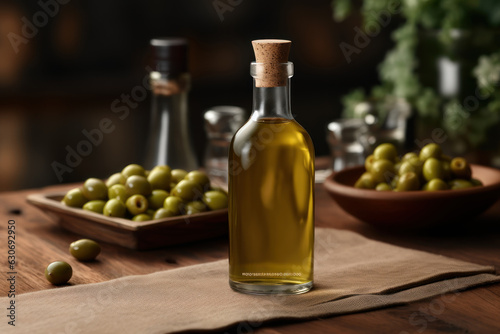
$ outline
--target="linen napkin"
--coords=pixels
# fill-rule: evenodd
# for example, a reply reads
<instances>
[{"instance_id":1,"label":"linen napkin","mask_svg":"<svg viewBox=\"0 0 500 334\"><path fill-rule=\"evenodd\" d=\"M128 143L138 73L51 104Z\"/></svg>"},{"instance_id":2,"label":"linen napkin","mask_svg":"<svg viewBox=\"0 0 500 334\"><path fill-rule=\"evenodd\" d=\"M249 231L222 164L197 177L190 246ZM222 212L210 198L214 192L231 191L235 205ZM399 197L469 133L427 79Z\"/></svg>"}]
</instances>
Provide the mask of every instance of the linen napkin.
<instances>
[{"instance_id":1,"label":"linen napkin","mask_svg":"<svg viewBox=\"0 0 500 334\"><path fill-rule=\"evenodd\" d=\"M211 330L220 329L234 324L247 330L262 326L265 321L273 319L307 319L370 310L414 301L487 283L500 281L500 276L495 275L493 267L478 265L424 252L399 247L368 239L350 231L332 229L316 228L316 236L314 289L305 294L288 296L254 296L233 292L228 286L228 261L222 260L144 275L130 276L99 283L61 288L16 295L17 318L15 327L9 326L5 318L0 324L0 333L166 333L190 330ZM0 305L7 306L8 298L0 298Z\"/></svg>"}]
</instances>

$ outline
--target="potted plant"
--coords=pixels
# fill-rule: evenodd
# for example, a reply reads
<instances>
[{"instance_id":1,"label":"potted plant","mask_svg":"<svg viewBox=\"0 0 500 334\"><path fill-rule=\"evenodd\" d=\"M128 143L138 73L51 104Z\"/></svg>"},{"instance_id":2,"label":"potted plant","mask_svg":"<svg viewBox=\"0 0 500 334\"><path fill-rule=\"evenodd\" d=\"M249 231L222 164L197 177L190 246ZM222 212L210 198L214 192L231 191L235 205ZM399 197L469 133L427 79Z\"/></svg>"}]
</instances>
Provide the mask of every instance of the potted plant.
<instances>
[{"instance_id":1,"label":"potted plant","mask_svg":"<svg viewBox=\"0 0 500 334\"><path fill-rule=\"evenodd\" d=\"M361 10L365 23L370 20L375 20L388 13L402 18L402 24L391 34L395 45L387 54L378 68L380 83L367 94L363 90L357 89L343 98L344 117L355 117L360 115L355 108L366 101L377 101L376 105L383 105L385 100L397 98L406 100L416 115L417 122L416 139L430 138L432 129L443 129L447 141L442 143L450 154L464 154L468 152L490 152L487 157L477 155L472 157L474 161L500 166L500 161L495 156L500 154L500 32L500 0L363 0ZM351 0L334 0L332 4L335 20L343 20L351 11ZM378 107L379 111L383 114L383 108Z\"/></svg>"}]
</instances>

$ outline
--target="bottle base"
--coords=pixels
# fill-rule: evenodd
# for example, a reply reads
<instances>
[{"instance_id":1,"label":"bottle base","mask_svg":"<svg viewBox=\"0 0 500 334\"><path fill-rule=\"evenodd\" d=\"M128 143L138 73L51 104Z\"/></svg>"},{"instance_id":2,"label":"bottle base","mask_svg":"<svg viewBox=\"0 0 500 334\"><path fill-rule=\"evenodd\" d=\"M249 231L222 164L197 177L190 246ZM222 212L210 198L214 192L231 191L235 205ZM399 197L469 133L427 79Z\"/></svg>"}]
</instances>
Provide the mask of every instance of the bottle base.
<instances>
[{"instance_id":1,"label":"bottle base","mask_svg":"<svg viewBox=\"0 0 500 334\"><path fill-rule=\"evenodd\" d=\"M254 284L242 283L229 280L229 284L232 289L237 292L248 294L259 295L274 295L278 294L283 295L289 295L302 294L307 292L311 290L313 286L313 281L301 284L282 284L278 285Z\"/></svg>"}]
</instances>

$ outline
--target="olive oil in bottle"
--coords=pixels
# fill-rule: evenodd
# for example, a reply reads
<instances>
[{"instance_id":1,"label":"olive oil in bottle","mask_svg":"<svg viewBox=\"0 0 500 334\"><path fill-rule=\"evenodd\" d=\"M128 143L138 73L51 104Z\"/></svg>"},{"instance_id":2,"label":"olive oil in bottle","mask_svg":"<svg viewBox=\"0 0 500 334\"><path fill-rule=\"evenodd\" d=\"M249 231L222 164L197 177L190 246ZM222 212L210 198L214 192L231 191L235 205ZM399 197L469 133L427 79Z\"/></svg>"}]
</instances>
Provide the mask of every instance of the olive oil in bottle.
<instances>
[{"instance_id":1,"label":"olive oil in bottle","mask_svg":"<svg viewBox=\"0 0 500 334\"><path fill-rule=\"evenodd\" d=\"M293 64L287 61L290 41L276 40L259 40L253 42L257 62L251 63L251 73L255 80L253 112L250 119L233 137L229 155L229 228L230 238L229 261L229 275L230 285L235 291L257 294L297 294L311 290L313 278L314 218L314 151L311 139L305 130L294 120L290 110L289 79L293 74Z\"/></svg>"}]
</instances>

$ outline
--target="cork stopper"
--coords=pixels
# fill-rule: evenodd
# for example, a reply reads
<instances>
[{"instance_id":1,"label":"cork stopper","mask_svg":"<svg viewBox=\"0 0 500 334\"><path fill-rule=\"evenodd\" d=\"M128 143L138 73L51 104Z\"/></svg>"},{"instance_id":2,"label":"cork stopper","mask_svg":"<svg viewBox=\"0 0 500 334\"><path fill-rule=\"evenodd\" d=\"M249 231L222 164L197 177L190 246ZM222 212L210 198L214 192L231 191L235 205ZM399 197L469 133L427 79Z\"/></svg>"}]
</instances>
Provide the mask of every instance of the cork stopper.
<instances>
[{"instance_id":1,"label":"cork stopper","mask_svg":"<svg viewBox=\"0 0 500 334\"><path fill-rule=\"evenodd\" d=\"M257 66L257 72L255 78L257 87L273 87L286 86L288 77L287 67L282 64L288 63L288 58L291 45L291 41L287 40L271 39L263 39L261 40L254 40L252 43L256 59Z\"/></svg>"}]
</instances>

